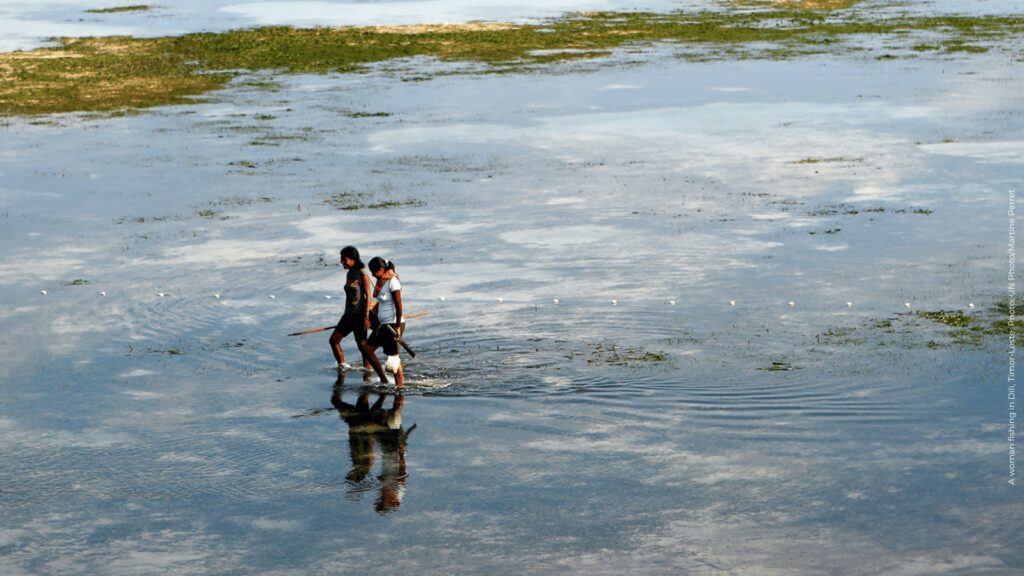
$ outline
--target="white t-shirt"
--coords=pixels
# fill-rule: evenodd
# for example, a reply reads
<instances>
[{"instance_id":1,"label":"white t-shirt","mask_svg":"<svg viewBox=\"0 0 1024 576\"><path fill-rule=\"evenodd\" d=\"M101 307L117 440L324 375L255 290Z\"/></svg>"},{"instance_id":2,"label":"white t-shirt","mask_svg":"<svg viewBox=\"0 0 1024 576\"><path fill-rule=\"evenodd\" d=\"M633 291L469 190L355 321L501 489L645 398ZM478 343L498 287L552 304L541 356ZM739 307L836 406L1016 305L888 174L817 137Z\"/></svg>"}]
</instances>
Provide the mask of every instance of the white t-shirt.
<instances>
[{"instance_id":1,"label":"white t-shirt","mask_svg":"<svg viewBox=\"0 0 1024 576\"><path fill-rule=\"evenodd\" d=\"M392 324L396 322L396 311L393 292L401 290L401 283L397 277L393 277L385 283L376 299L378 303L377 312L378 320L383 324Z\"/></svg>"}]
</instances>

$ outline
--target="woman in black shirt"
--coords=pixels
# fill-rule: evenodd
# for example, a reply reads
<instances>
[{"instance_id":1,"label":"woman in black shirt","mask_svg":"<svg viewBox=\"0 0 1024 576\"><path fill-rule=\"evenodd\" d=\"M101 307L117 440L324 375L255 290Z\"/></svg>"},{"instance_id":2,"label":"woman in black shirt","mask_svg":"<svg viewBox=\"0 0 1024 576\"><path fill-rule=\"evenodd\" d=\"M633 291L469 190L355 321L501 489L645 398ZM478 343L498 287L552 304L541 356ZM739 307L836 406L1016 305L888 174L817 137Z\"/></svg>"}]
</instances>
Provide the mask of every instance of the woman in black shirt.
<instances>
[{"instance_id":1,"label":"woman in black shirt","mask_svg":"<svg viewBox=\"0 0 1024 576\"><path fill-rule=\"evenodd\" d=\"M379 361L367 344L367 330L371 327L370 318L369 297L371 290L369 276L356 248L352 246L347 246L341 250L340 259L342 266L348 271L344 287L346 300L344 312L330 338L331 347L340 370L352 368L344 360L344 355L340 343L345 336L352 333L365 363L369 363L377 373L382 383L389 383L386 375Z\"/></svg>"}]
</instances>

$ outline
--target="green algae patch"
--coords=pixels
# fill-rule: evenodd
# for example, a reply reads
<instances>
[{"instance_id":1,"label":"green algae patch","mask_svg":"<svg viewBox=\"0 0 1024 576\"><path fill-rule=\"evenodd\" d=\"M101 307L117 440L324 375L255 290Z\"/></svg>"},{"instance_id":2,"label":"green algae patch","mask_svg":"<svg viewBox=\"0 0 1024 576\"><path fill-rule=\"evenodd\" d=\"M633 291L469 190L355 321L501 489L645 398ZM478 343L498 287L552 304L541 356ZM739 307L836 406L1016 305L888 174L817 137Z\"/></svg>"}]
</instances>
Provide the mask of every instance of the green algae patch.
<instances>
[{"instance_id":1,"label":"green algae patch","mask_svg":"<svg viewBox=\"0 0 1024 576\"><path fill-rule=\"evenodd\" d=\"M789 363L784 361L772 361L769 366L760 367L755 370L762 371L772 372L785 371L790 371L798 369Z\"/></svg>"},{"instance_id":2,"label":"green algae patch","mask_svg":"<svg viewBox=\"0 0 1024 576\"><path fill-rule=\"evenodd\" d=\"M138 12L148 11L152 10L152 6L148 5L129 5L125 6L95 9L89 9L84 12L88 13L101 14L115 13Z\"/></svg>"},{"instance_id":3,"label":"green algae patch","mask_svg":"<svg viewBox=\"0 0 1024 576\"><path fill-rule=\"evenodd\" d=\"M807 211L804 213L809 217L853 216L870 214L872 215L889 213L903 215L909 214L929 216L935 212L931 209L917 208L888 208L877 206L858 208L845 204L823 205Z\"/></svg>"},{"instance_id":4,"label":"green algae patch","mask_svg":"<svg viewBox=\"0 0 1024 576\"><path fill-rule=\"evenodd\" d=\"M350 118L358 119L365 118L384 118L391 117L393 114L386 112L349 112L344 114L346 116Z\"/></svg>"},{"instance_id":5,"label":"green algae patch","mask_svg":"<svg viewBox=\"0 0 1024 576\"><path fill-rule=\"evenodd\" d=\"M867 320L858 325L833 328L816 335L813 344L824 347L870 346L892 348L913 348L924 347L932 349L979 348L1004 345L1008 338L1024 337L1022 324L1008 300L996 300L988 309L977 309L972 305L970 310L928 310L897 313L888 318Z\"/></svg>"},{"instance_id":6,"label":"green algae patch","mask_svg":"<svg viewBox=\"0 0 1024 576\"><path fill-rule=\"evenodd\" d=\"M108 37L55 39L56 47L0 54L0 115L24 115L69 112L107 112L188 102L205 93L228 86L233 79L242 78L241 86L279 88L266 74L363 72L372 64L400 58L429 57L444 61L476 64L467 68L431 73L415 78L427 80L439 74L468 73L522 73L572 61L587 60L597 63L617 49L647 46L657 43L672 44L679 57L697 61L744 59L789 59L811 54L846 54L866 50L871 35L906 48L895 56L918 57L916 32L925 33L945 51L965 57L1024 35L1024 17L874 15L858 10L808 10L810 2L801 2L801 9L788 9L786 2L769 9L680 12L666 14L602 12L573 14L536 24L479 23L442 25L294 29L280 26L157 38Z\"/></svg>"},{"instance_id":7,"label":"green algae patch","mask_svg":"<svg viewBox=\"0 0 1024 576\"><path fill-rule=\"evenodd\" d=\"M939 310L937 311L923 311L917 312L918 316L924 318L949 326L962 327L971 325L976 320L973 317L966 315L961 310L951 311Z\"/></svg>"},{"instance_id":8,"label":"green algae patch","mask_svg":"<svg viewBox=\"0 0 1024 576\"><path fill-rule=\"evenodd\" d=\"M1007 301L997 301L989 310L976 314L965 314L962 310L947 311L943 310L918 312L917 316L953 328L945 334L955 343L961 345L978 346L983 344L986 339L994 337L1017 336L1024 336L1024 327Z\"/></svg>"},{"instance_id":9,"label":"green algae patch","mask_svg":"<svg viewBox=\"0 0 1024 576\"><path fill-rule=\"evenodd\" d=\"M838 346L853 345L858 345L866 342L866 336L860 331L850 327L843 327L841 328L832 328L816 336L816 343L819 344Z\"/></svg>"},{"instance_id":10,"label":"green algae patch","mask_svg":"<svg viewBox=\"0 0 1024 576\"><path fill-rule=\"evenodd\" d=\"M363 192L350 192L337 193L326 200L324 202L340 210L347 211L352 211L366 209L388 209L408 207L416 207L423 206L425 203L417 199L409 199L399 200L387 198L377 198L375 194Z\"/></svg>"},{"instance_id":11,"label":"green algae patch","mask_svg":"<svg viewBox=\"0 0 1024 576\"><path fill-rule=\"evenodd\" d=\"M814 157L808 157L793 162L794 164L803 165L809 165L825 163L845 163L862 162L864 158L833 157L826 158Z\"/></svg>"},{"instance_id":12,"label":"green algae patch","mask_svg":"<svg viewBox=\"0 0 1024 576\"><path fill-rule=\"evenodd\" d=\"M1019 337L1024 336L1024 323L1022 318L1017 315L1017 311L1016 302L1012 303L1008 300L1002 300L996 302L992 307L990 312L994 318L991 323L989 330L990 333L1003 336L1012 335Z\"/></svg>"},{"instance_id":13,"label":"green algae patch","mask_svg":"<svg viewBox=\"0 0 1024 576\"><path fill-rule=\"evenodd\" d=\"M651 352L635 346L628 346L622 347L616 344L595 343L585 359L586 363L592 365L627 366L635 366L647 364L659 364L667 361L666 355L658 352ZM574 358L574 354L570 354L570 359Z\"/></svg>"}]
</instances>

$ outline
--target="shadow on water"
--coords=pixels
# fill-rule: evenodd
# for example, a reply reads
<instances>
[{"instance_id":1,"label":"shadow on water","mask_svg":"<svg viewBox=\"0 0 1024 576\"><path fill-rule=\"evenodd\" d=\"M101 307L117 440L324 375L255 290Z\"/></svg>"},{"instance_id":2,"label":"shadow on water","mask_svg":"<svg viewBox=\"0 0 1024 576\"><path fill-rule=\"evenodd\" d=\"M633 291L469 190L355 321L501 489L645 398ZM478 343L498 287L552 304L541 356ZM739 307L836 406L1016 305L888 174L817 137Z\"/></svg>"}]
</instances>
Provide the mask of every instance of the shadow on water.
<instances>
[{"instance_id":1,"label":"shadow on water","mask_svg":"<svg viewBox=\"0 0 1024 576\"><path fill-rule=\"evenodd\" d=\"M402 419L405 397L400 391L394 395L390 408L384 408L388 395L377 391L377 400L370 404L371 391L364 388L360 392L354 405L343 400L345 374L341 372L332 390L331 403L348 427L348 442L352 467L345 476L348 489L347 495L350 500L359 501L364 493L376 491L377 495L374 505L375 511L381 515L396 511L404 500L407 479L406 458L408 439L417 424L403 429ZM372 476L378 450L380 454L380 467L378 476Z\"/></svg>"}]
</instances>

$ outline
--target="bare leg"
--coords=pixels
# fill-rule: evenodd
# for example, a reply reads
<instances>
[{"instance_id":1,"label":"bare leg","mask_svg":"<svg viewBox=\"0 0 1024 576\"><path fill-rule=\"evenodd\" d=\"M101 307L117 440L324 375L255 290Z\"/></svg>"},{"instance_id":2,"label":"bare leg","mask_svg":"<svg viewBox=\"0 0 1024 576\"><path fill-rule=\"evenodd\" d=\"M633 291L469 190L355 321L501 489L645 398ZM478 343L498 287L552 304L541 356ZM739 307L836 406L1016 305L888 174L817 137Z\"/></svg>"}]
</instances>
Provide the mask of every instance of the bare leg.
<instances>
[{"instance_id":1,"label":"bare leg","mask_svg":"<svg viewBox=\"0 0 1024 576\"><path fill-rule=\"evenodd\" d=\"M370 363L367 359L367 354L364 353L363 358L363 367L367 372L372 369L372 365ZM376 354L377 346L371 345L367 340L367 347L369 351L369 355L375 356Z\"/></svg>"},{"instance_id":2,"label":"bare leg","mask_svg":"<svg viewBox=\"0 0 1024 576\"><path fill-rule=\"evenodd\" d=\"M369 363L378 375L382 383L386 384L388 383L388 379L379 360L373 352L368 342L364 341L359 343L360 350L362 351L364 362Z\"/></svg>"},{"instance_id":3,"label":"bare leg","mask_svg":"<svg viewBox=\"0 0 1024 576\"><path fill-rule=\"evenodd\" d=\"M341 366L344 362L344 354L340 344L345 335L344 333L336 329L332 333L329 341L330 341L331 348L338 365Z\"/></svg>"}]
</instances>

